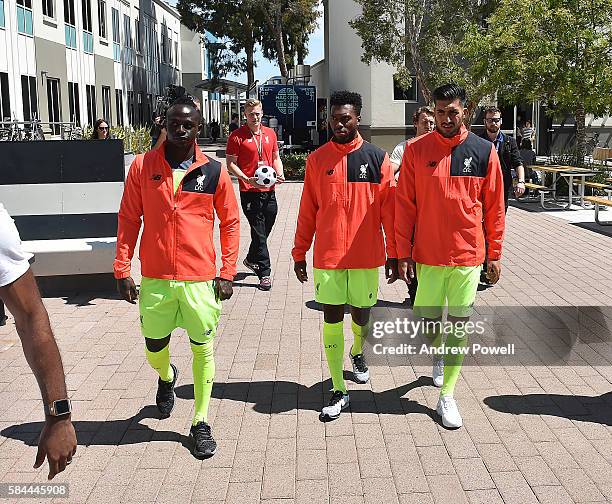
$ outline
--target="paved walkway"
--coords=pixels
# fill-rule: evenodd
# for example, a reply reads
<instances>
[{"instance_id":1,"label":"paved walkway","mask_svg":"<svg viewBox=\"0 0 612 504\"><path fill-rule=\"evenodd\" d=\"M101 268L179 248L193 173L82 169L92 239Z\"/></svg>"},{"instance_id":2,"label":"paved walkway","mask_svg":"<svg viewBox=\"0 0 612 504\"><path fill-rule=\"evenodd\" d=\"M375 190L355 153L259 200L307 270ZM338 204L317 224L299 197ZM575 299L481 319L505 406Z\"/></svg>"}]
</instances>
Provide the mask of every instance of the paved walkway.
<instances>
[{"instance_id":1,"label":"paved walkway","mask_svg":"<svg viewBox=\"0 0 612 504\"><path fill-rule=\"evenodd\" d=\"M602 335L612 324L612 239L550 215L509 208L502 281L498 285L479 294L479 306L534 307L592 307L599 315L581 348L577 365L465 366L456 393L466 426L454 432L440 427L433 412L438 392L427 377L428 366L373 366L369 385L348 384L359 400L335 422L321 423L318 419L329 377L320 342L321 312L312 308L313 285L300 285L293 275L290 253L302 184L288 183L278 189L279 214L270 242L275 287L268 294L255 289L256 279L240 268L233 298L225 303L216 344L217 375L209 415L219 446L217 454L207 461L194 460L186 446L193 402L189 343L182 331L177 331L171 345L173 361L181 371L177 405L170 419L159 420L153 405L157 378L145 361L136 308L109 295L45 299L63 357L80 445L73 464L55 480L70 482L70 502L107 503L121 502L320 503L529 503L612 502L612 348ZM36 440L43 418L37 385L24 359L11 319L0 331L0 480L6 482L44 482L47 469L33 470ZM404 284L381 285L380 299L400 304L407 295ZM249 241L242 240L240 262ZM248 237L247 222L242 220L243 236Z\"/></svg>"}]
</instances>

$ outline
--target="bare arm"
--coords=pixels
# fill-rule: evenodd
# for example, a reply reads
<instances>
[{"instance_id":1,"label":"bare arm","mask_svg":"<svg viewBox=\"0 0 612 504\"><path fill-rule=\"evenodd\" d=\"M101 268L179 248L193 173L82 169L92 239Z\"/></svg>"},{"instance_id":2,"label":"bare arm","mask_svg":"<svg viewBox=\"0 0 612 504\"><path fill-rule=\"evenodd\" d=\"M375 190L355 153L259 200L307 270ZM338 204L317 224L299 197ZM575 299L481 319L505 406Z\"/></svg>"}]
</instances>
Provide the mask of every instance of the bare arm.
<instances>
[{"instance_id":1,"label":"bare arm","mask_svg":"<svg viewBox=\"0 0 612 504\"><path fill-rule=\"evenodd\" d=\"M227 155L226 158L227 166L229 173L235 176L239 179L249 184L249 178L242 171L237 164L237 156L231 155Z\"/></svg>"},{"instance_id":2,"label":"bare arm","mask_svg":"<svg viewBox=\"0 0 612 504\"><path fill-rule=\"evenodd\" d=\"M15 318L16 328L21 340L25 357L37 380L44 404L50 404L53 400L67 399L67 393L61 357L51 329L47 312L42 302L32 271L28 269L26 273L9 285L0 288L0 295ZM49 460L49 479L53 478L57 473L63 471L76 451L76 435L68 414L60 417L47 417L40 438L35 467L41 467L46 455Z\"/></svg>"},{"instance_id":3,"label":"bare arm","mask_svg":"<svg viewBox=\"0 0 612 504\"><path fill-rule=\"evenodd\" d=\"M280 159L280 154L278 150L274 151L273 167L277 175L277 179L281 182L285 181L284 174L284 170L281 158Z\"/></svg>"},{"instance_id":4,"label":"bare arm","mask_svg":"<svg viewBox=\"0 0 612 504\"><path fill-rule=\"evenodd\" d=\"M166 128L162 128L155 144L152 148L151 150L154 150L159 148L165 140L166 140L167 136Z\"/></svg>"}]
</instances>

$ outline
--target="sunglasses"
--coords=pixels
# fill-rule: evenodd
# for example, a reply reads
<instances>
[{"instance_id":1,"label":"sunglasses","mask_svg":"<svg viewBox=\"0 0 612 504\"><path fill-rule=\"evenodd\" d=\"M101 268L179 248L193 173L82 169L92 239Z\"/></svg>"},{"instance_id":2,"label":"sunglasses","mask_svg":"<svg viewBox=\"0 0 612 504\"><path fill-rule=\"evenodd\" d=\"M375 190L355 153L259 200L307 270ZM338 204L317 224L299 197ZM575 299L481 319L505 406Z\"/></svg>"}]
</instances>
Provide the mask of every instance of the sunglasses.
<instances>
[{"instance_id":1,"label":"sunglasses","mask_svg":"<svg viewBox=\"0 0 612 504\"><path fill-rule=\"evenodd\" d=\"M109 128L110 127L105 127L99 126L98 129L101 130L108 130Z\"/></svg>"}]
</instances>

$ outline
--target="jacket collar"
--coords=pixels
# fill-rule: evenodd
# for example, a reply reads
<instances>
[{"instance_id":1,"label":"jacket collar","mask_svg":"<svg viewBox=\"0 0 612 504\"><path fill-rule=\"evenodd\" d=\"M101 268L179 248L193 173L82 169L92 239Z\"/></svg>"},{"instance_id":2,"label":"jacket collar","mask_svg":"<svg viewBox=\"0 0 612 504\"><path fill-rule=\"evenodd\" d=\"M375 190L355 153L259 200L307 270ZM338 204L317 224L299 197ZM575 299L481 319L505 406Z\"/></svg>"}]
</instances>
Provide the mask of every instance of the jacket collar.
<instances>
[{"instance_id":1,"label":"jacket collar","mask_svg":"<svg viewBox=\"0 0 612 504\"><path fill-rule=\"evenodd\" d=\"M195 143L194 155L195 159L187 171L187 173L198 167L207 163L208 162L208 158L201 150L197 144L197 142L193 142ZM168 141L164 141L161 146L157 149L157 153L162 163L168 164L165 157L165 150L167 142Z\"/></svg>"},{"instance_id":2,"label":"jacket collar","mask_svg":"<svg viewBox=\"0 0 612 504\"><path fill-rule=\"evenodd\" d=\"M463 123L459 131L456 135L451 138L447 138L442 135L436 130L432 133L439 142L451 149L464 142L468 136L469 132Z\"/></svg>"},{"instance_id":3,"label":"jacket collar","mask_svg":"<svg viewBox=\"0 0 612 504\"><path fill-rule=\"evenodd\" d=\"M332 138L329 142L336 150L345 155L360 148L364 141L359 132L358 131L355 138L346 144L342 144L334 142Z\"/></svg>"}]
</instances>

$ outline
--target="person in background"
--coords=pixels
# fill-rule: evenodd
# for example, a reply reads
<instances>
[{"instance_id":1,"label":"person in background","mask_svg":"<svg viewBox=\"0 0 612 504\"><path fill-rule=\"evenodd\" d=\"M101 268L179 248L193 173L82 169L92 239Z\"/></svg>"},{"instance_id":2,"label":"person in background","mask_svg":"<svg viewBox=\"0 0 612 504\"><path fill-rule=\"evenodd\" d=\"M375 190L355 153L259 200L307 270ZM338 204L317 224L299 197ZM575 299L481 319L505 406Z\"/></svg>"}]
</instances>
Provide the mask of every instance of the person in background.
<instances>
[{"instance_id":1,"label":"person in background","mask_svg":"<svg viewBox=\"0 0 612 504\"><path fill-rule=\"evenodd\" d=\"M435 122L433 109L428 106L421 106L413 114L413 125L416 131L415 138L434 130L435 126ZM395 147L390 156L390 161L395 175L397 175L401 165L402 159L406 144L406 141L402 141Z\"/></svg>"},{"instance_id":2,"label":"person in background","mask_svg":"<svg viewBox=\"0 0 612 504\"><path fill-rule=\"evenodd\" d=\"M523 166L525 167L526 175L526 179L530 180L533 183L539 184L539 178L536 172L529 167L535 165L536 159L536 154L533 149L531 140L524 138L521 143L519 153L523 162Z\"/></svg>"},{"instance_id":3,"label":"person in background","mask_svg":"<svg viewBox=\"0 0 612 504\"><path fill-rule=\"evenodd\" d=\"M521 137L522 137L520 141L522 144L522 140L528 139L532 142L534 141L535 137L535 131L533 127L532 128L532 123L528 120L525 121L525 125L521 130Z\"/></svg>"},{"instance_id":4,"label":"person in background","mask_svg":"<svg viewBox=\"0 0 612 504\"><path fill-rule=\"evenodd\" d=\"M229 126L229 133L231 134L232 132L240 127L239 116L238 114L234 113L233 115L232 113L232 118L231 122Z\"/></svg>"},{"instance_id":5,"label":"person in background","mask_svg":"<svg viewBox=\"0 0 612 504\"><path fill-rule=\"evenodd\" d=\"M48 314L42 300L33 274L29 264L30 255L23 250L20 238L13 220L0 203L0 297L14 317L16 329L28 364L36 377L43 401L45 420L38 444L38 450L33 468L39 468L47 457L49 464L48 480L64 470L70 464L77 449L77 442L75 430L71 420L71 406L67 393L61 356L50 325Z\"/></svg>"},{"instance_id":6,"label":"person in background","mask_svg":"<svg viewBox=\"0 0 612 504\"><path fill-rule=\"evenodd\" d=\"M101 118L100 118L95 121L92 132L91 139L106 140L110 138L110 128L108 122Z\"/></svg>"}]
</instances>

